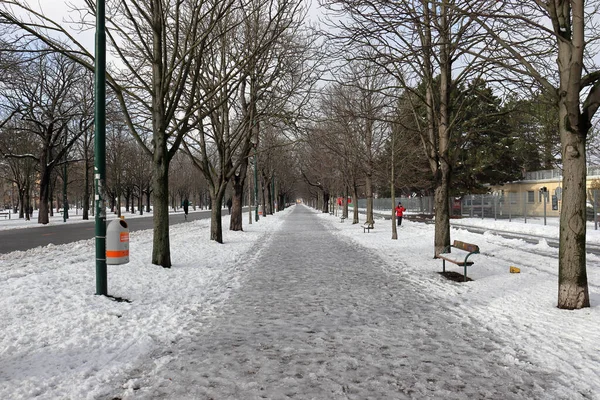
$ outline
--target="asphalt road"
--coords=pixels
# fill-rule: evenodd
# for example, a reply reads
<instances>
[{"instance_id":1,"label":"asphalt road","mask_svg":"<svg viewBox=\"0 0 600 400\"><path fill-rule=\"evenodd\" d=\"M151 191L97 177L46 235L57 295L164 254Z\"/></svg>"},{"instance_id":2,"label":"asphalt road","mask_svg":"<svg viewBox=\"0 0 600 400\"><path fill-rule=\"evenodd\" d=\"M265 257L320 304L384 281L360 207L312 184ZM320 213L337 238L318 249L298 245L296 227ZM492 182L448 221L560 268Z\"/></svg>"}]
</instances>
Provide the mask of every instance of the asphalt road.
<instances>
[{"instance_id":1,"label":"asphalt road","mask_svg":"<svg viewBox=\"0 0 600 400\"><path fill-rule=\"evenodd\" d=\"M94 238L95 234L95 223L92 218L89 222L65 223L53 223L46 225L42 225L31 228L2 230L0 233L0 254L8 253L14 251L22 251L50 244L56 245L69 243L81 240ZM125 213L125 218L128 224L130 232L141 230L153 229L152 216L128 219ZM188 215L188 220L194 220L210 218L210 210L203 211L191 212ZM184 213L175 213L170 215L169 219L170 225L185 223ZM227 215L227 209L223 214Z\"/></svg>"}]
</instances>

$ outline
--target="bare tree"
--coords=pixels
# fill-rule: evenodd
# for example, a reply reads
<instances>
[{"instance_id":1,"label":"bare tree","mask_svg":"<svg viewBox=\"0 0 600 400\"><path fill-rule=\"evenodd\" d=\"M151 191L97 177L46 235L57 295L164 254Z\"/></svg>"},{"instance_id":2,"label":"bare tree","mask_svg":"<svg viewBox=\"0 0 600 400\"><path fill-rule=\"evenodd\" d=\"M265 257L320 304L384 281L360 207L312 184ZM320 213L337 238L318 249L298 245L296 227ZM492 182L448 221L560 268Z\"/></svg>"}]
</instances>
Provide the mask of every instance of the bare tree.
<instances>
[{"instance_id":1,"label":"bare tree","mask_svg":"<svg viewBox=\"0 0 600 400\"><path fill-rule=\"evenodd\" d=\"M136 143L128 142L127 148L129 156L126 163L128 171L126 175L128 181L127 182L130 192L132 214L134 209L133 204L134 197L138 196L138 211L139 215L143 215L145 207L147 213L151 211L150 201L152 189L152 157L141 147Z\"/></svg>"},{"instance_id":2,"label":"bare tree","mask_svg":"<svg viewBox=\"0 0 600 400\"><path fill-rule=\"evenodd\" d=\"M30 134L31 140L38 144L38 151L33 154L20 154L11 149L5 154L6 157L31 158L37 161L40 175L39 180L40 193L38 222L44 224L49 223L50 178L54 168L64 162L64 156L83 133L89 126L83 126L83 131L71 131L68 124L81 113L80 102L75 93L76 84L81 81L84 72L78 65L59 55L45 54L32 63L9 84L5 97L18 117L24 122L22 128Z\"/></svg>"},{"instance_id":3,"label":"bare tree","mask_svg":"<svg viewBox=\"0 0 600 400\"><path fill-rule=\"evenodd\" d=\"M367 212L366 221L369 225L374 223L373 212L374 177L376 170L375 166L377 158L381 156L390 135L390 127L389 122L391 110L390 105L394 100L387 88L390 86L384 71L371 63L364 61L355 61L350 63L341 71L336 96L336 110L344 124L342 140L347 143L353 151L351 155L355 159L364 179L367 202Z\"/></svg>"},{"instance_id":4,"label":"bare tree","mask_svg":"<svg viewBox=\"0 0 600 400\"><path fill-rule=\"evenodd\" d=\"M333 172L338 164L338 158L334 153L330 151L326 143L329 139L327 133L319 127L315 127L306 131L305 140L296 146L296 162L299 166L300 174L307 185L307 188L311 196L317 200L316 207L320 209L324 214L329 212L329 203L332 189L335 185L336 174Z\"/></svg>"},{"instance_id":5,"label":"bare tree","mask_svg":"<svg viewBox=\"0 0 600 400\"><path fill-rule=\"evenodd\" d=\"M18 198L18 206L19 218L23 218L30 219L30 197L32 186L35 181L37 166L37 161L31 157L13 157L9 156L4 159L6 168L2 170L2 174L5 179L12 184L16 185ZM0 131L0 154L32 154L37 152L37 147L25 130L19 129L19 122L8 124Z\"/></svg>"},{"instance_id":6,"label":"bare tree","mask_svg":"<svg viewBox=\"0 0 600 400\"><path fill-rule=\"evenodd\" d=\"M449 189L452 177L452 167L449 150L455 120L460 113L459 107L451 108L451 93L459 84L484 73L481 62L471 55L472 51L483 39L472 23L457 7L458 3L480 4L464 0L404 0L393 2L378 0L365 3L348 0L322 0L323 4L336 11L341 12L346 16L333 24L340 29L330 36L334 43L344 43L345 58L363 59L376 64L387 71L394 79L403 92L410 92L413 103L415 121L418 125L423 147L430 166L435 186L435 225L434 256L450 243L449 206ZM425 119L416 111L425 109ZM456 65L460 59L460 68Z\"/></svg>"},{"instance_id":7,"label":"bare tree","mask_svg":"<svg viewBox=\"0 0 600 400\"><path fill-rule=\"evenodd\" d=\"M91 74L85 74L76 87L78 102L77 106L79 110L72 122L73 126L72 131L81 132L80 140L75 144L76 150L73 156L83 162L82 203L83 220L89 220L89 213L91 193L91 181L90 176L92 169L94 153L93 149L94 139L93 125L94 115L93 82L93 78Z\"/></svg>"},{"instance_id":8,"label":"bare tree","mask_svg":"<svg viewBox=\"0 0 600 400\"><path fill-rule=\"evenodd\" d=\"M119 102L128 125L138 142L153 159L153 178L154 228L152 262L163 267L171 267L168 221L168 175L169 163L176 153L184 136L194 128L194 122L202 119L210 111L205 105L215 94L220 92L225 81L221 81L211 87L204 86L200 92L199 80L207 77L204 70L203 55L213 43L212 33L215 27L232 9L236 1L196 0L186 2L154 0L130 0L113 7L107 7L106 28L110 49L122 61L122 68L118 71L107 74L107 81ZM40 38L52 48L65 54L93 71L93 57L86 48L75 40L61 23L51 20L22 1L6 2L0 16L30 35ZM92 28L94 24L95 1L85 0L86 7L74 11L82 18L76 22L85 28ZM143 134L138 132L141 127L143 133L150 128L153 137L149 147L143 140ZM202 118L194 119L203 112Z\"/></svg>"},{"instance_id":9,"label":"bare tree","mask_svg":"<svg viewBox=\"0 0 600 400\"><path fill-rule=\"evenodd\" d=\"M216 45L211 52L203 55L211 67L212 75L204 81L202 85L213 85L215 81L222 81L233 74L235 78L222 85L222 89L208 104L210 118L199 120L200 132L196 135L189 135L186 146L196 165L203 174L208 184L212 201L211 240L222 242L221 207L227 186L233 179L234 187L232 225L235 230L241 229L241 209L243 190L250 152L259 142L260 125L265 119L265 111L272 102L278 92L284 92L278 87L289 69L286 64L291 62L293 55L285 53L284 38L289 38L287 31L299 28L302 14L301 1L287 0L276 3L250 2L244 10L230 14L229 19L215 27L214 33ZM286 48L291 48L289 39ZM237 65L242 68L236 72Z\"/></svg>"},{"instance_id":10,"label":"bare tree","mask_svg":"<svg viewBox=\"0 0 600 400\"><path fill-rule=\"evenodd\" d=\"M184 200L190 200L191 198L195 176L194 177L195 168L193 164L190 160L184 153L180 152L175 158L170 170L171 177L170 180L171 187L170 192L175 195L176 206L178 206L183 203Z\"/></svg>"},{"instance_id":11,"label":"bare tree","mask_svg":"<svg viewBox=\"0 0 600 400\"><path fill-rule=\"evenodd\" d=\"M104 189L109 193L111 210L118 216L121 217L121 200L127 189L131 189L130 180L131 171L127 169L132 157L133 151L137 145L133 143L133 139L123 121L116 119L107 124L106 140L107 148L106 166L107 184Z\"/></svg>"},{"instance_id":12,"label":"bare tree","mask_svg":"<svg viewBox=\"0 0 600 400\"><path fill-rule=\"evenodd\" d=\"M560 221L558 308L577 309L590 306L587 278L585 242L586 232L586 144L593 120L600 105L600 69L595 65L592 52L597 51L599 35L596 18L600 9L600 2L579 0L533 1L524 2L510 0L502 2L490 2L485 12L469 9L471 16L495 42L497 51L483 54L488 61L501 66L512 74L504 74L507 81L511 75L522 86L524 81L543 86L546 92L552 94L557 105L563 172L563 191ZM553 68L552 60L557 60Z\"/></svg>"},{"instance_id":13,"label":"bare tree","mask_svg":"<svg viewBox=\"0 0 600 400\"><path fill-rule=\"evenodd\" d=\"M262 141L259 127L262 126L266 129L273 129L283 132L293 126L300 116L304 105L310 95L310 90L316 79L316 67L319 57L315 56L316 49L313 42L313 38L301 29L300 21L303 11L297 9L298 21L287 27L258 58L255 62L250 63L240 87L240 104L243 116L247 121L251 121L247 126L251 131L248 137L252 139L255 148ZM241 200L246 177L247 166L249 165L248 155L242 162L232 181L234 192L230 230L242 230ZM249 38L257 38L257 29L260 25L251 25L247 28ZM269 180L271 175L265 170L262 155L260 167L263 171L262 178Z\"/></svg>"}]
</instances>

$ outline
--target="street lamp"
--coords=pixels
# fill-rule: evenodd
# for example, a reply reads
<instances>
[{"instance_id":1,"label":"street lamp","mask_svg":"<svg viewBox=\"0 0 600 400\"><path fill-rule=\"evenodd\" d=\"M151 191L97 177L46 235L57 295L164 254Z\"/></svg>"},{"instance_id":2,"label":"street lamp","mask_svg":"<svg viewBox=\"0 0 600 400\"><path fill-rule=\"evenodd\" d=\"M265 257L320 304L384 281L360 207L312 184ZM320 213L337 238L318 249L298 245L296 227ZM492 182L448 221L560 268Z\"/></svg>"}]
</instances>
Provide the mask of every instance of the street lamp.
<instances>
[{"instance_id":1,"label":"street lamp","mask_svg":"<svg viewBox=\"0 0 600 400\"><path fill-rule=\"evenodd\" d=\"M258 198L258 182L257 161L257 144L255 144L254 147L254 169L255 199L255 221L258 221L259 219L258 209L259 205Z\"/></svg>"},{"instance_id":2,"label":"street lamp","mask_svg":"<svg viewBox=\"0 0 600 400\"><path fill-rule=\"evenodd\" d=\"M65 150L63 170L63 222L66 222L69 217L68 214L68 210L67 187L67 153L66 149L68 144L68 130L65 130L65 137L64 142Z\"/></svg>"},{"instance_id":3,"label":"street lamp","mask_svg":"<svg viewBox=\"0 0 600 400\"><path fill-rule=\"evenodd\" d=\"M97 0L96 21L95 77L95 166L94 170L95 190L95 218L96 272L96 295L107 295L106 241L106 212L104 194L106 162L105 148L106 144L106 105L106 46L105 23L105 0Z\"/></svg>"}]
</instances>

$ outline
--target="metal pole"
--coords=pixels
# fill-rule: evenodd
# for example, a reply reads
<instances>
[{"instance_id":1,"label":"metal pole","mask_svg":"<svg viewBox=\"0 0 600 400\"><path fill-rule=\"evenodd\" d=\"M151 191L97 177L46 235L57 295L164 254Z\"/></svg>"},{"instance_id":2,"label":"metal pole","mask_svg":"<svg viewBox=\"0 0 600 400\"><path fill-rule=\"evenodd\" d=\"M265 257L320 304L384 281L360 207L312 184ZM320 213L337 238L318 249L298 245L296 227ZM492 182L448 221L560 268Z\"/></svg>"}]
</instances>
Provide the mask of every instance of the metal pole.
<instances>
[{"instance_id":1,"label":"metal pole","mask_svg":"<svg viewBox=\"0 0 600 400\"><path fill-rule=\"evenodd\" d=\"M484 196L485 195L481 194L481 219L484 219Z\"/></svg>"},{"instance_id":2,"label":"metal pole","mask_svg":"<svg viewBox=\"0 0 600 400\"><path fill-rule=\"evenodd\" d=\"M547 191L544 191L542 194L543 198L544 216L544 225L547 225L547 209L546 211L547 203L547 199L546 194L547 196Z\"/></svg>"},{"instance_id":3,"label":"metal pole","mask_svg":"<svg viewBox=\"0 0 600 400\"><path fill-rule=\"evenodd\" d=\"M470 217L473 218L474 216L474 195L470 195L470 201L471 199L470 206Z\"/></svg>"},{"instance_id":4,"label":"metal pole","mask_svg":"<svg viewBox=\"0 0 600 400\"><path fill-rule=\"evenodd\" d=\"M598 200L597 198L598 190L594 190L593 192L594 198L594 208L593 206L594 214L594 220L595 230L598 230L598 226L597 209Z\"/></svg>"},{"instance_id":5,"label":"metal pole","mask_svg":"<svg viewBox=\"0 0 600 400\"><path fill-rule=\"evenodd\" d=\"M513 193L511 192L509 192L508 195L508 204L509 218L509 222L512 222L512 207L511 205Z\"/></svg>"},{"instance_id":6,"label":"metal pole","mask_svg":"<svg viewBox=\"0 0 600 400\"><path fill-rule=\"evenodd\" d=\"M528 191L524 192L524 197L523 195L524 201L524 207L523 205L524 213L524 223L527 223L527 201Z\"/></svg>"},{"instance_id":7,"label":"metal pole","mask_svg":"<svg viewBox=\"0 0 600 400\"><path fill-rule=\"evenodd\" d=\"M254 174L255 194L255 221L258 221L259 219L258 209L259 205L258 196L258 182L257 161L257 150L255 147L254 160Z\"/></svg>"},{"instance_id":8,"label":"metal pole","mask_svg":"<svg viewBox=\"0 0 600 400\"><path fill-rule=\"evenodd\" d=\"M249 224L252 224L252 187L251 189L249 182L247 186L248 194L247 198L248 202L248 209L249 215L248 213L249 220Z\"/></svg>"},{"instance_id":9,"label":"metal pole","mask_svg":"<svg viewBox=\"0 0 600 400\"><path fill-rule=\"evenodd\" d=\"M68 142L67 131L65 131L65 141L64 139L65 151L63 171L63 222L66 222L68 218L68 210L67 187L67 160L66 147Z\"/></svg>"},{"instance_id":10,"label":"metal pole","mask_svg":"<svg viewBox=\"0 0 600 400\"><path fill-rule=\"evenodd\" d=\"M497 203L498 197L496 196L493 197L494 205L494 220L497 220Z\"/></svg>"},{"instance_id":11,"label":"metal pole","mask_svg":"<svg viewBox=\"0 0 600 400\"><path fill-rule=\"evenodd\" d=\"M105 147L106 123L105 125L106 111L105 107L106 99L106 47L105 24L105 0L97 0L96 25L95 75L95 166L94 170L95 188L95 205L96 209L95 218L96 269L96 295L107 295L106 241L106 212L104 195L106 160Z\"/></svg>"}]
</instances>

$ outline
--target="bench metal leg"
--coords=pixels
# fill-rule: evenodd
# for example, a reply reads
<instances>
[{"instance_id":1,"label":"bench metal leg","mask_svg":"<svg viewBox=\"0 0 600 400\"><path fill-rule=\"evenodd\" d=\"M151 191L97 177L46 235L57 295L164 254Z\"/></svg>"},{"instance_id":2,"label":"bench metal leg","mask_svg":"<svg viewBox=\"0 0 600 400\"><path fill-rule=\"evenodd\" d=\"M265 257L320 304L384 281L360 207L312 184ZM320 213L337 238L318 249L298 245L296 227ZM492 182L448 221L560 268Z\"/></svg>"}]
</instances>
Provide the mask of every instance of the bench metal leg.
<instances>
[{"instance_id":1,"label":"bench metal leg","mask_svg":"<svg viewBox=\"0 0 600 400\"><path fill-rule=\"evenodd\" d=\"M467 266L465 263L464 268L464 282L468 281L467 280Z\"/></svg>"},{"instance_id":2,"label":"bench metal leg","mask_svg":"<svg viewBox=\"0 0 600 400\"><path fill-rule=\"evenodd\" d=\"M443 272L445 272L445 259L443 259Z\"/></svg>"}]
</instances>

